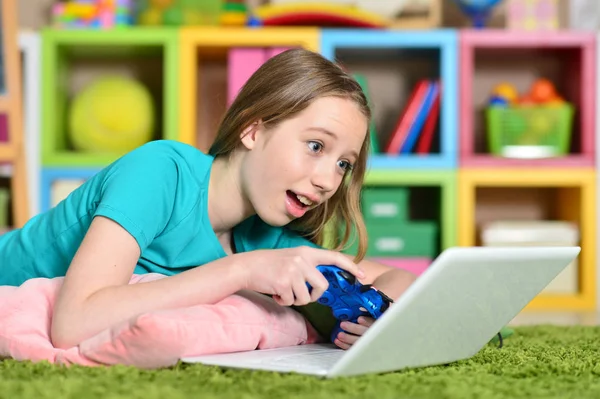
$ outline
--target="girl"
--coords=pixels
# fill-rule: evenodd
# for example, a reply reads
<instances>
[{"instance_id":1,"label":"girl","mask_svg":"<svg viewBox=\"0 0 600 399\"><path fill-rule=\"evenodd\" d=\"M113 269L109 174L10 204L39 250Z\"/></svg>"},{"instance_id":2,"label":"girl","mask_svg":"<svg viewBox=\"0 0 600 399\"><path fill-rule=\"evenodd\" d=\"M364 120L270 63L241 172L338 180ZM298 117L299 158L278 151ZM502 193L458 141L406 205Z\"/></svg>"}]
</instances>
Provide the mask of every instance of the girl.
<instances>
[{"instance_id":1,"label":"girl","mask_svg":"<svg viewBox=\"0 0 600 399\"><path fill-rule=\"evenodd\" d=\"M225 115L208 155L193 147L174 141L153 141L129 153L99 172L54 208L31 219L25 226L0 237L0 285L19 285L31 278L66 276L55 304L50 337L57 348L69 348L118 322L144 312L216 302L240 290L249 289L272 296L279 305L297 307L325 338L335 321L316 301L328 286L316 265L334 264L357 276L362 283L371 283L396 299L414 279L412 274L362 260L366 245L365 229L360 212L359 197L366 165L370 111L361 87L340 68L318 54L296 48L270 59L249 79ZM357 232L359 237L358 266L348 256L322 248L324 227L331 220ZM358 324L346 323L335 344L348 349L374 321L361 318ZM162 273L170 277L151 282L128 285L132 273ZM348 239L347 234L336 242L341 249ZM306 281L314 288L309 295Z\"/></svg>"}]
</instances>

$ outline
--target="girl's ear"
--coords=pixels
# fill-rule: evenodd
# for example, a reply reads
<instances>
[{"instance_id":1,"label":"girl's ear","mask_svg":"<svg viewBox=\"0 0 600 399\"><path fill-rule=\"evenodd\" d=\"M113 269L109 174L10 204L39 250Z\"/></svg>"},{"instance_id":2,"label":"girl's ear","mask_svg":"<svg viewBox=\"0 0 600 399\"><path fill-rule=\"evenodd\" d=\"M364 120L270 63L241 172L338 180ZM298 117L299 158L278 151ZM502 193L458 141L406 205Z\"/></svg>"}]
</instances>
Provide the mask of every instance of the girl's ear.
<instances>
[{"instance_id":1,"label":"girl's ear","mask_svg":"<svg viewBox=\"0 0 600 399\"><path fill-rule=\"evenodd\" d=\"M260 125L260 121L255 121L242 132L240 136L241 141L244 146L249 150L253 149L256 143L257 137L257 133Z\"/></svg>"}]
</instances>

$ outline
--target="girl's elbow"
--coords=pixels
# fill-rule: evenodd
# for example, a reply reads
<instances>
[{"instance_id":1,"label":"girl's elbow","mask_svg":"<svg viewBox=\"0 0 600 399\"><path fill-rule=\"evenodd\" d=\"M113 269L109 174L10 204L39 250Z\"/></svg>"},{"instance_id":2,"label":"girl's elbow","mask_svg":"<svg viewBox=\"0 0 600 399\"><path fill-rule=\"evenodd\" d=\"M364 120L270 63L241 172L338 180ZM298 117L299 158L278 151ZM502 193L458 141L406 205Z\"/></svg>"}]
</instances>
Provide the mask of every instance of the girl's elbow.
<instances>
[{"instance_id":1,"label":"girl's elbow","mask_svg":"<svg viewBox=\"0 0 600 399\"><path fill-rule=\"evenodd\" d=\"M68 327L75 325L72 323L67 323L60 320L60 318L53 317L52 323L50 331L50 340L54 348L61 349L68 349L76 346L80 343L74 329Z\"/></svg>"}]
</instances>

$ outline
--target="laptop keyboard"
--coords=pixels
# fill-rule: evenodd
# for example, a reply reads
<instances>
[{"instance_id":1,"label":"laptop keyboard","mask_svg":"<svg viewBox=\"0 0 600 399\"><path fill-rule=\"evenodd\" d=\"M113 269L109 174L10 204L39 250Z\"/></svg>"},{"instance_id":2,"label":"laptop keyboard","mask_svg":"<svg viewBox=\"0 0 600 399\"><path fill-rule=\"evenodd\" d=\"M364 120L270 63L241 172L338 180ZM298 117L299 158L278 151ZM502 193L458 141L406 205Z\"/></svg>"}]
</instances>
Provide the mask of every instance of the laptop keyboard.
<instances>
[{"instance_id":1,"label":"laptop keyboard","mask_svg":"<svg viewBox=\"0 0 600 399\"><path fill-rule=\"evenodd\" d=\"M268 363L273 365L288 366L295 366L310 367L329 368L335 364L343 355L345 351L340 349L332 349L330 350L325 350L313 351L306 353L283 356L278 358L273 358L259 362L262 363Z\"/></svg>"}]
</instances>

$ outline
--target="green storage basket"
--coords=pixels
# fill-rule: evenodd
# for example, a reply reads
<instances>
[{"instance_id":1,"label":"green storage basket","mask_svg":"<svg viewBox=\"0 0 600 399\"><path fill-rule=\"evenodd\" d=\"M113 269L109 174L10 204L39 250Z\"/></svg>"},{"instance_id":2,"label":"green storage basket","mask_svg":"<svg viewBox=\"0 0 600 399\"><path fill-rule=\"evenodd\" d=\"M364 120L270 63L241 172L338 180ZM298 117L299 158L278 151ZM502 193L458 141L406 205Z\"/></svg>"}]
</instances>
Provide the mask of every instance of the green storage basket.
<instances>
[{"instance_id":1,"label":"green storage basket","mask_svg":"<svg viewBox=\"0 0 600 399\"><path fill-rule=\"evenodd\" d=\"M9 215L10 211L9 206L9 201L10 197L8 189L0 188L0 229L4 229L8 228Z\"/></svg>"},{"instance_id":2,"label":"green storage basket","mask_svg":"<svg viewBox=\"0 0 600 399\"><path fill-rule=\"evenodd\" d=\"M438 231L438 226L436 222L432 221L412 221L403 223L373 223L367 224L368 240L368 247L366 256L371 257L423 257L434 258L437 253ZM355 240L352 246L343 252L354 255L358 250L358 240Z\"/></svg>"},{"instance_id":3,"label":"green storage basket","mask_svg":"<svg viewBox=\"0 0 600 399\"><path fill-rule=\"evenodd\" d=\"M400 222L408 220L409 206L409 189L401 187L370 187L363 190L362 197L362 209L364 217L366 223L373 222Z\"/></svg>"},{"instance_id":4,"label":"green storage basket","mask_svg":"<svg viewBox=\"0 0 600 399\"><path fill-rule=\"evenodd\" d=\"M513 107L491 106L487 108L487 129L489 148L491 153L498 156L520 158L537 158L561 156L569 153L571 140L574 109L572 105L565 103L564 105L542 106L527 106Z\"/></svg>"}]
</instances>

